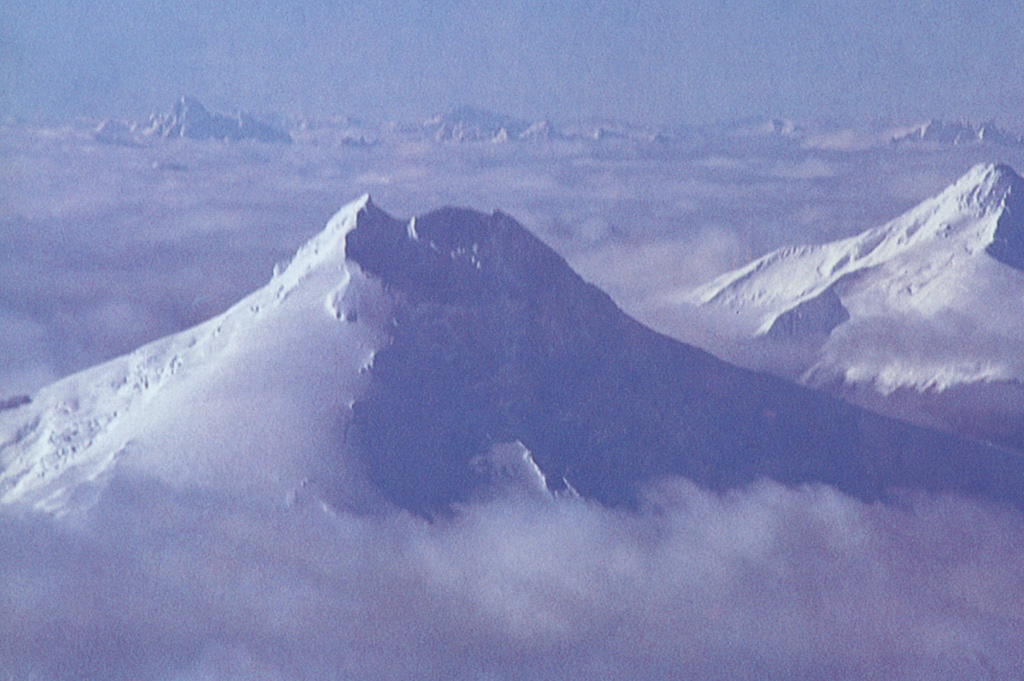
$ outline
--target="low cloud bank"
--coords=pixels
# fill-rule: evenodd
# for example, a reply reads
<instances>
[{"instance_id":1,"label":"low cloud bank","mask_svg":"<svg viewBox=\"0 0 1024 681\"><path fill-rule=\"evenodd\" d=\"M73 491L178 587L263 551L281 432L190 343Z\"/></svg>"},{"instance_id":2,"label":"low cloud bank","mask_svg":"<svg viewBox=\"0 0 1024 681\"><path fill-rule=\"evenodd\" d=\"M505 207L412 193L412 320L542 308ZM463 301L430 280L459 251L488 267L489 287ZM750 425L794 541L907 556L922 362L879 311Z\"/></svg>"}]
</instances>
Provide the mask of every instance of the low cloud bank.
<instances>
[{"instance_id":1,"label":"low cloud bank","mask_svg":"<svg viewBox=\"0 0 1024 681\"><path fill-rule=\"evenodd\" d=\"M312 497L287 506L168 490L152 483L117 481L88 514L59 521L7 512L0 517L0 678L265 679L553 679L557 678L648 679L851 679L1020 678L1024 673L1024 575L1024 518L1017 512L946 498L908 500L902 508L862 504L825 488L787 489L770 484L718 497L676 480L651 491L642 512L633 515L570 499L551 502L513 496L466 508L454 519L431 524L399 513L359 517L329 513Z\"/></svg>"}]
</instances>

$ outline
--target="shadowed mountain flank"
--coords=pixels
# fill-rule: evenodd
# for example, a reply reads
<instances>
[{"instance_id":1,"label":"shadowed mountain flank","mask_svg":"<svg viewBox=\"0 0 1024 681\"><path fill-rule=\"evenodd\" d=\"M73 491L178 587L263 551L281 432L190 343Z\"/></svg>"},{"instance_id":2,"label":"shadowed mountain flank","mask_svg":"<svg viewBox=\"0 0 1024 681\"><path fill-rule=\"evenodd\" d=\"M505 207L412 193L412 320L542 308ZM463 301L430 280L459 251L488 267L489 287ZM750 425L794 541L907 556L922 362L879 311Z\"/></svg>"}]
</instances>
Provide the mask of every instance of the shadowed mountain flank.
<instances>
[{"instance_id":1,"label":"shadowed mountain flank","mask_svg":"<svg viewBox=\"0 0 1024 681\"><path fill-rule=\"evenodd\" d=\"M986 248L987 253L1001 262L1019 270L1024 270L1024 180L1006 165L996 166L1004 178L1005 186L1002 202L1002 211L998 218L992 241Z\"/></svg>"},{"instance_id":2,"label":"shadowed mountain flank","mask_svg":"<svg viewBox=\"0 0 1024 681\"><path fill-rule=\"evenodd\" d=\"M623 314L606 294L579 278L560 257L507 215L448 208L402 223L368 204L347 240L347 257L381 280L396 302L390 343L375 356L370 392L354 406L350 437L355 439L370 478L399 506L430 514L471 499L485 480L471 462L500 444L519 441L529 449L553 491L569 485L582 495L611 505L635 505L640 484L663 475L682 475L709 489L722 490L767 478L789 484L823 482L864 500L888 499L900 489L959 492L1023 504L1024 464L1012 453L893 421L778 379L733 367L704 352L651 331Z\"/></svg>"}]
</instances>

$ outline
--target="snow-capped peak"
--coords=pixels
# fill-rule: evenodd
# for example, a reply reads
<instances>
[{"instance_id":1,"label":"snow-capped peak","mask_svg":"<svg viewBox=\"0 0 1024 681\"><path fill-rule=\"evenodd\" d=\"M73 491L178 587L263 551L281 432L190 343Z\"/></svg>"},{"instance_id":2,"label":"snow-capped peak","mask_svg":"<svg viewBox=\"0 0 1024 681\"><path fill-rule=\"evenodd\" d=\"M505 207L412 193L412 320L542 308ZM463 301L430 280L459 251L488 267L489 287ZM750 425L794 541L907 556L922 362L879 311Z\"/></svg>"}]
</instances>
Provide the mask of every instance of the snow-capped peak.
<instances>
[{"instance_id":1,"label":"snow-capped peak","mask_svg":"<svg viewBox=\"0 0 1024 681\"><path fill-rule=\"evenodd\" d=\"M307 274L317 268L333 262L338 268L344 269L346 237L356 226L359 214L373 205L369 194L365 194L357 199L345 205L334 214L322 231L303 245L288 264L283 267L279 265L275 267L272 283L277 283L279 292L286 293L298 285Z\"/></svg>"},{"instance_id":2,"label":"snow-capped peak","mask_svg":"<svg viewBox=\"0 0 1024 681\"><path fill-rule=\"evenodd\" d=\"M1002 164L982 164L974 167L949 188L888 223L853 237L821 245L787 247L768 254L738 270L725 274L691 293L683 294L680 301L721 305L734 309L734 314L754 324L753 333L766 334L781 314L819 296L842 279L892 262L894 279L905 292L921 291L934 277L970 257L986 254L1014 267L1024 268L1024 181L1009 166Z\"/></svg>"},{"instance_id":3,"label":"snow-capped peak","mask_svg":"<svg viewBox=\"0 0 1024 681\"><path fill-rule=\"evenodd\" d=\"M808 376L841 376L844 382L871 383L884 395L904 385L922 390L942 390L952 385L980 381L1017 380L1024 370L1020 357L979 353L982 347L1003 347L996 339L1013 337L1024 322L1017 312L1024 297L1024 180L1006 164L981 164L972 168L953 184L890 222L846 239L818 245L785 247L696 289L669 298L669 305L693 304L712 316L721 333L738 338L765 337L799 343L818 352L819 361ZM962 352L955 359L949 356L948 328L960 325L990 340L976 342L977 352ZM926 335L942 351L925 356L908 348L920 348ZM865 329L884 322L889 330L855 337L855 329ZM881 335L896 346L874 350Z\"/></svg>"},{"instance_id":4,"label":"snow-capped peak","mask_svg":"<svg viewBox=\"0 0 1024 681\"><path fill-rule=\"evenodd\" d=\"M977 164L948 189L940 194L936 200L942 202L955 197L959 205L966 207L975 207L984 210L1001 207L1015 189L1018 195L1024 186L1024 180L1008 165L1001 163Z\"/></svg>"},{"instance_id":5,"label":"snow-capped peak","mask_svg":"<svg viewBox=\"0 0 1024 681\"><path fill-rule=\"evenodd\" d=\"M386 215L364 196L344 208L266 285L215 319L40 390L32 401L0 412L0 500L63 514L85 508L108 488L107 481L154 481L177 490L208 490L289 505L316 500L333 508L371 509L387 502L428 516L467 502L503 476L537 491L588 497L613 505L637 503L639 485L664 475L681 475L719 490L767 478L790 484L821 482L866 499L878 499L890 488L960 489L1020 504L1024 469L1003 465L1000 454L878 418L773 379L729 366L694 348L673 342L626 317L606 294L583 281L562 259L508 215L447 208L423 215L412 225ZM985 462L1009 474L993 486L984 469L961 476L947 473L960 462ZM870 434L883 428L901 443L900 465L890 466L891 451ZM793 451L792 442L807 442L808 450Z\"/></svg>"},{"instance_id":6,"label":"snow-capped peak","mask_svg":"<svg viewBox=\"0 0 1024 681\"><path fill-rule=\"evenodd\" d=\"M340 208L323 230L300 248L288 266L276 268L270 282L215 318L44 388L27 404L0 413L0 503L19 502L59 513L73 507L114 470L131 470L176 484L267 489L282 495L317 473L327 456L338 457L337 430L368 380L366 372L383 341L387 310L386 296L345 256L346 237L373 207L367 195ZM336 479L343 457L331 465Z\"/></svg>"}]
</instances>

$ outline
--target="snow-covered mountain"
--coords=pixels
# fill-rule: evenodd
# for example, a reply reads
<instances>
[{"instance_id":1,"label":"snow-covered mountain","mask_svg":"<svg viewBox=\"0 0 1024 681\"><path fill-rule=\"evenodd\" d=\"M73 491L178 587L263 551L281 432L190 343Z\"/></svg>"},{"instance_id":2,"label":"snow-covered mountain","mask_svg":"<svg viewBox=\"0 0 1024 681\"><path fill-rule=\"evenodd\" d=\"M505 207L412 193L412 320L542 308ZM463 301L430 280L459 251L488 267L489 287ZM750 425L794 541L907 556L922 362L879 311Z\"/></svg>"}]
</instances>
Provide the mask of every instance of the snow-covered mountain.
<instances>
[{"instance_id":1,"label":"snow-covered mountain","mask_svg":"<svg viewBox=\"0 0 1024 681\"><path fill-rule=\"evenodd\" d=\"M335 431L367 383L366 369L383 343L386 311L363 304L359 323L346 317L351 296L368 296L374 289L373 283L344 261L344 239L365 199L341 211L318 236L303 247L289 266L276 272L271 282L221 315L194 328L147 345L130 354L65 379L40 391L27 406L4 412L0 432L0 499L24 501L43 508L62 509L71 495L86 493L114 468L136 469L182 485L217 485L288 493L300 488L317 467L321 453L345 446Z\"/></svg>"},{"instance_id":2,"label":"snow-covered mountain","mask_svg":"<svg viewBox=\"0 0 1024 681\"><path fill-rule=\"evenodd\" d=\"M986 164L974 167L949 188L892 221L854 237L819 245L788 247L772 252L699 288L672 296L669 305L695 305L732 339L763 339L759 350L801 347L815 352L801 367L803 383L837 388L874 406L883 406L875 397L893 396L897 412L970 433L1022 445L1024 432L1014 414L1024 414L1024 354L1020 350L1024 337L1024 181L1007 165ZM914 393L928 396L931 406L902 404ZM946 391L957 399L942 407L935 396ZM980 410L969 418L954 411ZM993 388L988 398L977 390L982 387ZM966 423L957 426L949 421L958 418ZM933 412L930 419L920 410Z\"/></svg>"},{"instance_id":3,"label":"snow-covered mountain","mask_svg":"<svg viewBox=\"0 0 1024 681\"><path fill-rule=\"evenodd\" d=\"M113 477L152 477L179 488L209 488L287 500L315 499L333 508L373 509L387 502L427 515L446 511L509 481L553 494L577 494L609 504L633 504L640 485L666 475L680 475L717 491L767 478L789 484L821 482L863 499L883 499L900 489L950 490L1024 505L1024 463L1009 452L893 421L773 377L738 368L645 328L621 312L607 295L580 279L561 258L507 215L446 208L406 221L393 219L364 197L342 209L268 284L216 318L40 390L31 400L0 412L0 500L62 513L96 498ZM993 187L1005 181L1005 172L981 172Z\"/></svg>"},{"instance_id":4,"label":"snow-covered mountain","mask_svg":"<svg viewBox=\"0 0 1024 681\"><path fill-rule=\"evenodd\" d=\"M892 143L898 145L906 145L920 143L931 143L941 145L964 145L984 142L998 145L1014 147L1024 146L1024 137L1001 128L993 121L977 124L964 120L949 122L933 119L906 131L902 131L892 136Z\"/></svg>"},{"instance_id":5,"label":"snow-covered mountain","mask_svg":"<svg viewBox=\"0 0 1024 681\"><path fill-rule=\"evenodd\" d=\"M292 143L289 133L259 121L242 111L232 116L211 112L200 102L193 97L183 96L167 114L153 114L142 132L146 135L167 138L181 137L199 140L212 139L232 141L248 139L269 143Z\"/></svg>"}]
</instances>

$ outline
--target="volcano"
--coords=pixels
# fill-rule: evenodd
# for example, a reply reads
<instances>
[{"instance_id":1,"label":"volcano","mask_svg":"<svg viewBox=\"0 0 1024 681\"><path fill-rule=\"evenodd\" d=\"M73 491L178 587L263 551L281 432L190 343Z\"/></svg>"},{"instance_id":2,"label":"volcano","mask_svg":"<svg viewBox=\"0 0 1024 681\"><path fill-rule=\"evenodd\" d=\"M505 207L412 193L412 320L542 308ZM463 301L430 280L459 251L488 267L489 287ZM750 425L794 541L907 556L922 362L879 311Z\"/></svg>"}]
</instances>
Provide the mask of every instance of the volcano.
<instances>
[{"instance_id":1,"label":"volcano","mask_svg":"<svg viewBox=\"0 0 1024 681\"><path fill-rule=\"evenodd\" d=\"M895 500L904 492L950 492L1024 506L1024 461L1011 451L893 420L769 375L735 367L705 352L658 334L622 313L605 293L582 280L558 255L507 214L445 208L408 220L393 219L365 196L344 208L261 288L218 317L42 389L30 401L0 412L0 500L60 513L91 503L116 476L151 476L173 486L223 489L287 499L312 496L325 506L363 511L396 506L427 517L451 513L513 480L530 480L547 495L578 495L610 506L634 507L645 484L678 475L717 492L769 480L791 485L820 483L865 500ZM993 240L1003 261L1014 259L1018 244L993 214ZM865 258L888 243L888 231L861 245ZM1016 182L989 172L992 188ZM919 228L905 238L924 238Z\"/></svg>"}]
</instances>

